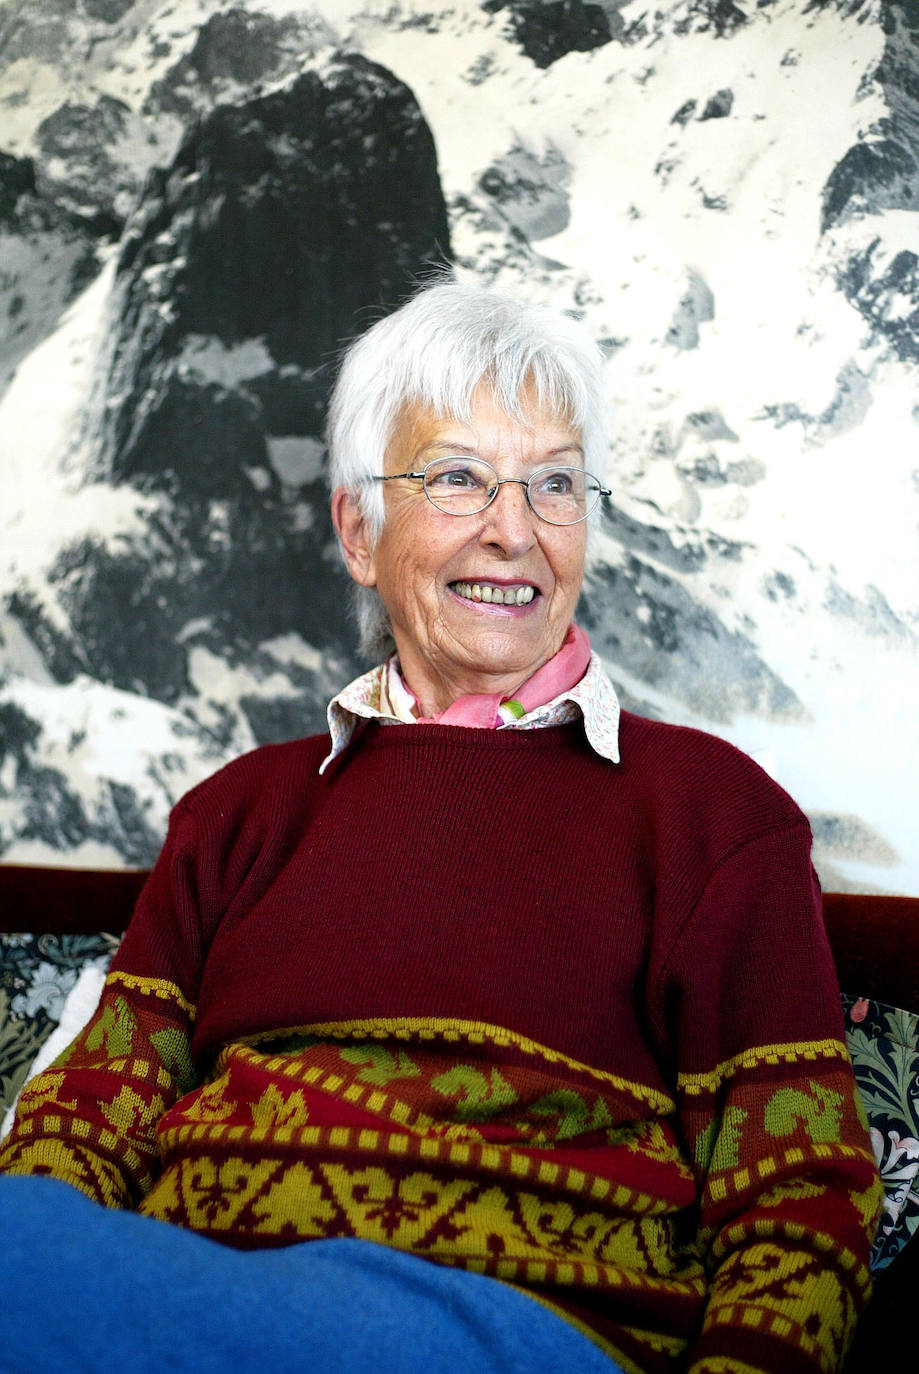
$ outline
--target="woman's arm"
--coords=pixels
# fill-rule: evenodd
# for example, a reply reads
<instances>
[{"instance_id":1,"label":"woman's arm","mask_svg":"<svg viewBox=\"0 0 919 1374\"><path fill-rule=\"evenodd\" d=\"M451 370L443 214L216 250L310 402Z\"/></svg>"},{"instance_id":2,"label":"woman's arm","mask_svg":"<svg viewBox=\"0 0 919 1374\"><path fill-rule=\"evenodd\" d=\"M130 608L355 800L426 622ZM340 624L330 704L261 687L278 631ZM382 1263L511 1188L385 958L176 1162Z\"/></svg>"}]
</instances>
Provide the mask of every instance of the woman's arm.
<instances>
[{"instance_id":1,"label":"woman's arm","mask_svg":"<svg viewBox=\"0 0 919 1374\"><path fill-rule=\"evenodd\" d=\"M176 810L165 847L140 896L129 931L115 957L94 1016L54 1064L31 1080L21 1093L12 1130L0 1149L0 1172L53 1175L107 1206L134 1207L153 1182L157 1168L156 1127L161 1115L197 1082L190 1053L201 942L198 918L198 849L192 817L181 807Z\"/></svg>"},{"instance_id":2,"label":"woman's arm","mask_svg":"<svg viewBox=\"0 0 919 1374\"><path fill-rule=\"evenodd\" d=\"M699 1244L711 1278L704 1324L688 1360L692 1374L722 1374L727 1366L768 1372L839 1368L870 1290L868 1259L880 1197L879 1182L846 1048L838 989L820 914L819 890L809 862L810 835L805 823L778 828L736 850L717 867L674 943L658 982L677 1070L679 1113L700 1189Z\"/></svg>"}]
</instances>

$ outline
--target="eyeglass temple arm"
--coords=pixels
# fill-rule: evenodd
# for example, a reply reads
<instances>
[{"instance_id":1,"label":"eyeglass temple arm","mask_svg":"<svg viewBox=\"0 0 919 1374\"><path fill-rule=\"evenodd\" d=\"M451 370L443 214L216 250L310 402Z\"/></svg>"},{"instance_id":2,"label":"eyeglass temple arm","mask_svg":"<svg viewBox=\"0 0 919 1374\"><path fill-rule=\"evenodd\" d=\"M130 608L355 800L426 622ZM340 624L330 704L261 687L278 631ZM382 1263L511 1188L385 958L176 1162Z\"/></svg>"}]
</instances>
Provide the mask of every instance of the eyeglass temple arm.
<instances>
[{"instance_id":1,"label":"eyeglass temple arm","mask_svg":"<svg viewBox=\"0 0 919 1374\"><path fill-rule=\"evenodd\" d=\"M419 480L423 480L425 475L422 470L417 472L407 472L399 474L391 474L385 475L371 474L364 480L385 481L406 478L411 478Z\"/></svg>"}]
</instances>

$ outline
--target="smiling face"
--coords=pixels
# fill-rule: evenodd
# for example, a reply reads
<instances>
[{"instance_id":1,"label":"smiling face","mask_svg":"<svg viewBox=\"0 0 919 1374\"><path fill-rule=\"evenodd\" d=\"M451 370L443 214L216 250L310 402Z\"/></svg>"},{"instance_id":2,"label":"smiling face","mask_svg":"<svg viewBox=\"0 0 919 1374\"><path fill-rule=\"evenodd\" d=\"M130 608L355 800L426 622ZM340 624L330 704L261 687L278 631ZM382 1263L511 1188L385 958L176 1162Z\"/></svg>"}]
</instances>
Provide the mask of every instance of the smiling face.
<instances>
[{"instance_id":1,"label":"smiling face","mask_svg":"<svg viewBox=\"0 0 919 1374\"><path fill-rule=\"evenodd\" d=\"M403 674L424 715L436 714L464 694L499 692L508 696L560 649L574 614L583 578L586 546L586 525L553 526L539 519L529 506L522 485L503 485L490 506L475 515L456 517L440 511L427 500L420 481L398 480L385 484L386 520L375 544L354 498L342 487L333 495L333 514L351 574L362 586L376 586L389 614ZM476 391L468 424L415 405L403 412L394 429L383 463L386 475L419 470L432 459L448 455L474 456L488 460L503 478L524 478L546 463L583 466L579 433L563 418L524 397L523 424L498 408L488 387Z\"/></svg>"}]
</instances>

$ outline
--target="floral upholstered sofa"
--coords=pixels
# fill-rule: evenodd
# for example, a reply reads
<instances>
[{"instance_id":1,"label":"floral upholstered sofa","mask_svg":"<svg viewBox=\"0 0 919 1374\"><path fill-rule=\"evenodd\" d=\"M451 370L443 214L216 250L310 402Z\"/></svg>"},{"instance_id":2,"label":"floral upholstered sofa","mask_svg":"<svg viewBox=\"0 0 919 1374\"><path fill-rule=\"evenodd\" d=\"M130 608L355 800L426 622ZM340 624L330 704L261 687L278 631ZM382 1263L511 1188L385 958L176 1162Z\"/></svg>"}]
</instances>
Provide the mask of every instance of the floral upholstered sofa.
<instances>
[{"instance_id":1,"label":"floral upholstered sofa","mask_svg":"<svg viewBox=\"0 0 919 1374\"><path fill-rule=\"evenodd\" d=\"M885 1189L885 1203L873 1252L875 1291L846 1364L846 1374L873 1370L912 1346L916 1324L912 1308L919 1284L919 1168L919 898L830 893L824 895L824 918L839 977L847 1037ZM17 1093L28 1077L62 1050L92 1012L106 971L146 874L141 871L103 871L0 865L0 1132L8 1124Z\"/></svg>"}]
</instances>

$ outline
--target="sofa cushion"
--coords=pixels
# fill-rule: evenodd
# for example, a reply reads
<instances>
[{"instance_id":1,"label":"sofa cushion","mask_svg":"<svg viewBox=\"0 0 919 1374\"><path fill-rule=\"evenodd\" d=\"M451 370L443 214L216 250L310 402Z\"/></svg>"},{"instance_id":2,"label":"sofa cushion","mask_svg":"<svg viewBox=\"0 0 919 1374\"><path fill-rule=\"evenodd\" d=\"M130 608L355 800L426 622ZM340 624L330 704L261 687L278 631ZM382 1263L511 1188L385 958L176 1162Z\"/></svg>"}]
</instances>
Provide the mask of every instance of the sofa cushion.
<instances>
[{"instance_id":1,"label":"sofa cushion","mask_svg":"<svg viewBox=\"0 0 919 1374\"><path fill-rule=\"evenodd\" d=\"M23 933L0 935L0 1124L24 1083L38 1068L37 1060L54 1035L64 1030L67 1035L61 1050L79 1030L94 1008L93 982L96 996L118 942L114 935L41 935Z\"/></svg>"},{"instance_id":2,"label":"sofa cushion","mask_svg":"<svg viewBox=\"0 0 919 1374\"><path fill-rule=\"evenodd\" d=\"M884 1203L872 1256L872 1268L876 1272L886 1267L919 1226L919 1050L919 1015L872 1000L843 995L847 1040L884 1188Z\"/></svg>"}]
</instances>

